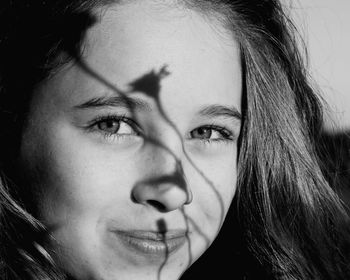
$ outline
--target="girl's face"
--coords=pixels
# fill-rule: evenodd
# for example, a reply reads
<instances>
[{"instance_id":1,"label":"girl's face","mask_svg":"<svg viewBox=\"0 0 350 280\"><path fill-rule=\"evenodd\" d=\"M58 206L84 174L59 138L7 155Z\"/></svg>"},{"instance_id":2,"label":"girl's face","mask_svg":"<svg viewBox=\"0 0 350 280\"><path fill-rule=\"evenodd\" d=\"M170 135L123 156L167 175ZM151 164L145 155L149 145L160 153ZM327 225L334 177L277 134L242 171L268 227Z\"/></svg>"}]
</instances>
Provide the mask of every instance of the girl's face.
<instances>
[{"instance_id":1,"label":"girl's face","mask_svg":"<svg viewBox=\"0 0 350 280\"><path fill-rule=\"evenodd\" d=\"M85 39L83 60L96 75L92 75L75 63L66 66L39 87L32 100L28 125L24 132L21 150L22 164L32 187L38 194L38 214L50 232L48 246L56 260L66 273L78 279L177 279L207 248L218 233L234 194L236 181L237 139L240 132L241 76L239 49L232 35L216 21L197 12L154 1L132 1L128 4L111 6L102 14L102 19L89 30Z\"/></svg>"}]
</instances>

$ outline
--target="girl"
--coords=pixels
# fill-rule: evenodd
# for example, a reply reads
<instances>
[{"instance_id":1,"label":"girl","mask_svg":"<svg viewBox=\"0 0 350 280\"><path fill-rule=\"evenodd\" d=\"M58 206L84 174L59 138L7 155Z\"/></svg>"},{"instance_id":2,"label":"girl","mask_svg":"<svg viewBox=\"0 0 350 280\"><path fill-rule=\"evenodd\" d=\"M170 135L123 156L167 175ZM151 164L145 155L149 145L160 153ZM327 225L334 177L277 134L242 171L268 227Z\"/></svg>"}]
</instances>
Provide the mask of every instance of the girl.
<instances>
[{"instance_id":1,"label":"girl","mask_svg":"<svg viewBox=\"0 0 350 280\"><path fill-rule=\"evenodd\" d=\"M324 179L315 145L321 125L321 114L318 101L307 82L306 75L289 22L276 1L170 1L143 0L135 1L22 1L6 1L1 7L1 118L2 126L1 165L2 173L1 196L1 265L3 279L178 279L190 265L194 263L215 239L232 204L246 248L263 268L270 279L343 279L350 274L347 267L348 241L348 218L339 200Z\"/></svg>"}]
</instances>

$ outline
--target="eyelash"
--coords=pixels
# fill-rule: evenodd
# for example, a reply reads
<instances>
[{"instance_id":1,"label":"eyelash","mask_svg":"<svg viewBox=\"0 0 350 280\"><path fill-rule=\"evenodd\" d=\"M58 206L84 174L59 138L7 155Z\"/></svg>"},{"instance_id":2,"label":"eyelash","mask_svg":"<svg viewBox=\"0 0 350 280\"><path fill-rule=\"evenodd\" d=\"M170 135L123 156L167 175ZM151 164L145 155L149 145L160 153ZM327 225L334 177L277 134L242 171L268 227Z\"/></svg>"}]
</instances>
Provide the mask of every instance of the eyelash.
<instances>
[{"instance_id":1,"label":"eyelash","mask_svg":"<svg viewBox=\"0 0 350 280\"><path fill-rule=\"evenodd\" d=\"M136 136L138 136L142 133L136 122L129 118L124 115L107 115L105 116L101 116L96 118L89 123L87 127L88 130L94 132L98 131L98 132L103 134L103 136L107 139L113 137L112 142L115 138L119 138L126 137L129 135L118 134L117 132L115 133L104 131L96 126L100 124L110 121L118 122L120 127L120 124L124 122L125 123L134 131ZM119 126L118 131L120 128Z\"/></svg>"},{"instance_id":2,"label":"eyelash","mask_svg":"<svg viewBox=\"0 0 350 280\"><path fill-rule=\"evenodd\" d=\"M135 121L129 118L124 115L107 115L105 116L100 116L91 121L88 125L87 128L89 131L102 133L104 137L110 141L112 141L116 138L128 137L130 135L124 134L118 134L118 132L114 133L108 132L96 127L100 124L110 121L118 122L119 125L123 122L127 124L135 133L135 136L139 136L142 135L142 131L138 125ZM204 125L191 130L190 135L192 135L194 131L201 129L208 129L212 130L210 137L215 130L217 132L223 137L218 139L209 139L191 138L188 140L199 140L206 144L213 143L227 142L231 142L235 140L234 134L224 127L212 124L208 125ZM109 138L114 137L111 139Z\"/></svg>"},{"instance_id":3,"label":"eyelash","mask_svg":"<svg viewBox=\"0 0 350 280\"><path fill-rule=\"evenodd\" d=\"M235 140L235 138L234 134L224 127L212 124L211 125L207 125L201 126L195 129L190 132L192 134L195 130L202 129L210 129L210 130L218 132L222 137L223 138L215 139L203 139L193 138L193 140L199 140L204 141L202 142L206 144L213 143L222 143L222 142L226 143L231 142Z\"/></svg>"}]
</instances>

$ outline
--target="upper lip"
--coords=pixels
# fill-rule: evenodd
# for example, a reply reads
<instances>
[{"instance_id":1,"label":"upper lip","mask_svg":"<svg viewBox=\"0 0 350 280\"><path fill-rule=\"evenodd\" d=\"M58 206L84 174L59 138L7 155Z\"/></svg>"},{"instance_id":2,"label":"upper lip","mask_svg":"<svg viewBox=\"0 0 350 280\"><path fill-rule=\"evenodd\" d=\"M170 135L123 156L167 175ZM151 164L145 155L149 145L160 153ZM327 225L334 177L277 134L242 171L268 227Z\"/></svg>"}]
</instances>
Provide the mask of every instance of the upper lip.
<instances>
[{"instance_id":1,"label":"upper lip","mask_svg":"<svg viewBox=\"0 0 350 280\"><path fill-rule=\"evenodd\" d=\"M161 241L174 239L178 238L182 238L187 236L187 231L185 230L169 230L165 232L154 231L150 230L151 231L145 230L125 230L127 231L121 230L114 230L114 232L127 236L134 238L141 239L156 241Z\"/></svg>"}]
</instances>

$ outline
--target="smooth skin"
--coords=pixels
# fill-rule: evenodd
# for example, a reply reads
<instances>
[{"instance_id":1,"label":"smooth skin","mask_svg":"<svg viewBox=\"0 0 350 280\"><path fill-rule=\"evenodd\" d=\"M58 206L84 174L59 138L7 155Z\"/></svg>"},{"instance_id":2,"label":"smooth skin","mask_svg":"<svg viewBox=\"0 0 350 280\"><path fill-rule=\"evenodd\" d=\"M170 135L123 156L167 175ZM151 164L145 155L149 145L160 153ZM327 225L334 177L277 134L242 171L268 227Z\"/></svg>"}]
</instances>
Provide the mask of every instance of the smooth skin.
<instances>
[{"instance_id":1,"label":"smooth skin","mask_svg":"<svg viewBox=\"0 0 350 280\"><path fill-rule=\"evenodd\" d=\"M37 193L39 217L51 231L48 246L62 269L76 279L110 280L137 279L177 279L207 248L217 235L235 192L237 160L237 141L240 131L240 116L242 83L239 49L232 35L213 18L166 1L132 1L127 4L115 4L97 12L102 17L87 33L84 43L83 61L97 74L123 92L118 93L73 62L63 67L52 77L38 87L31 102L28 123L23 134L21 150L21 162L31 186ZM159 232L159 220L168 232L184 232L187 242L166 256L143 253L122 242L114 232L121 231ZM169 74L159 79L160 90L158 99L139 91L132 92L130 84L147 73L158 74L165 65ZM120 97L123 93L135 104L131 109Z\"/></svg>"}]
</instances>

